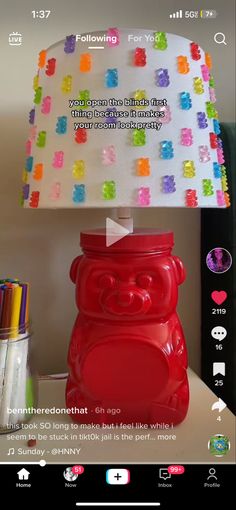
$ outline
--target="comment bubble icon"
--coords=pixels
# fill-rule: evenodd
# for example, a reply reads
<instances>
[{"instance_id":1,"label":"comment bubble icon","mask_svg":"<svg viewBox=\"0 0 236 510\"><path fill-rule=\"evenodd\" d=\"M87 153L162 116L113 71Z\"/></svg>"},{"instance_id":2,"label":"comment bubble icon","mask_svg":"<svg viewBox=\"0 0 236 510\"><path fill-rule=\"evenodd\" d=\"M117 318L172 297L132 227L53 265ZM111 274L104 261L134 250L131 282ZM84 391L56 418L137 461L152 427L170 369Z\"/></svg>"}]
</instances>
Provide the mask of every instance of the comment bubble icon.
<instances>
[{"instance_id":1,"label":"comment bubble icon","mask_svg":"<svg viewBox=\"0 0 236 510\"><path fill-rule=\"evenodd\" d=\"M220 341L224 340L224 339L227 335L227 331L224 327L220 326L215 326L211 331L211 336L216 340Z\"/></svg>"}]
</instances>

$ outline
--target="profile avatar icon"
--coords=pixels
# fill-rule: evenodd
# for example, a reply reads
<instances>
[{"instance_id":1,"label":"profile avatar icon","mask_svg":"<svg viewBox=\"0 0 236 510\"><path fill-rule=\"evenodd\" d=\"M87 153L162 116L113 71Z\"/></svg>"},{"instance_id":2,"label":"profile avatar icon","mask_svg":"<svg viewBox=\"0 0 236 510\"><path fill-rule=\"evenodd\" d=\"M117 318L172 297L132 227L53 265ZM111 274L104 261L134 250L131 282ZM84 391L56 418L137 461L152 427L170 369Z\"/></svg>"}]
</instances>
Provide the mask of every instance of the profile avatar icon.
<instances>
[{"instance_id":1,"label":"profile avatar icon","mask_svg":"<svg viewBox=\"0 0 236 510\"><path fill-rule=\"evenodd\" d=\"M209 477L208 475L207 480L213 479L217 480L216 471L216 469L214 468L210 468L209 471Z\"/></svg>"},{"instance_id":2,"label":"profile avatar icon","mask_svg":"<svg viewBox=\"0 0 236 510\"><path fill-rule=\"evenodd\" d=\"M213 436L209 440L208 444L208 448L211 454L218 457L221 457L227 454L230 449L230 442L228 437L221 434L217 434Z\"/></svg>"},{"instance_id":3,"label":"profile avatar icon","mask_svg":"<svg viewBox=\"0 0 236 510\"><path fill-rule=\"evenodd\" d=\"M64 470L63 474L64 478L68 481L70 482L74 481L78 478L78 474L75 473L71 470L74 468L70 467L68 467Z\"/></svg>"},{"instance_id":4,"label":"profile avatar icon","mask_svg":"<svg viewBox=\"0 0 236 510\"><path fill-rule=\"evenodd\" d=\"M208 269L214 273L224 273L229 270L232 264L232 258L230 253L225 249L221 247L217 247L213 249L207 254L206 261L206 262Z\"/></svg>"}]
</instances>

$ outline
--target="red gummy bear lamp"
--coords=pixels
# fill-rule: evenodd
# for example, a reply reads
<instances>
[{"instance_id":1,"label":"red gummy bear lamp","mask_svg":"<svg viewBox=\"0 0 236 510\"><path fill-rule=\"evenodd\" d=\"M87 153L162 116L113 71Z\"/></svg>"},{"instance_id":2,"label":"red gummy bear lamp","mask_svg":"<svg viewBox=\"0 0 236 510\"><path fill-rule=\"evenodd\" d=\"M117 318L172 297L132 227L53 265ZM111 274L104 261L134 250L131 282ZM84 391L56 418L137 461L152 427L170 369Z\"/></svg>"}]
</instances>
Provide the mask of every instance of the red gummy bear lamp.
<instances>
[{"instance_id":1,"label":"red gummy bear lamp","mask_svg":"<svg viewBox=\"0 0 236 510\"><path fill-rule=\"evenodd\" d=\"M87 406L87 415L73 414L74 420L99 423L158 423L179 424L184 418L188 410L189 395L187 375L187 355L184 335L176 310L179 284L184 281L185 273L183 265L179 258L172 255L173 232L157 230L133 230L131 212L132 207L225 207L229 205L226 174L217 112L215 108L214 80L211 74L211 57L196 44L180 36L145 30L119 30L114 28L104 32L96 32L77 37L72 35L39 54L39 71L34 80L35 106L30 113L31 130L27 145L27 154L22 197L24 206L34 208L118 208L117 221L128 235L115 242L117 233L113 221L108 221L108 237L103 229L81 233L81 245L83 253L72 262L70 276L76 287L76 300L79 310L72 335L68 359L70 371L66 391L66 401L69 408ZM99 41L98 36L105 47L99 51L90 47L92 41ZM110 409L119 409L115 417L110 413Z\"/></svg>"}]
</instances>

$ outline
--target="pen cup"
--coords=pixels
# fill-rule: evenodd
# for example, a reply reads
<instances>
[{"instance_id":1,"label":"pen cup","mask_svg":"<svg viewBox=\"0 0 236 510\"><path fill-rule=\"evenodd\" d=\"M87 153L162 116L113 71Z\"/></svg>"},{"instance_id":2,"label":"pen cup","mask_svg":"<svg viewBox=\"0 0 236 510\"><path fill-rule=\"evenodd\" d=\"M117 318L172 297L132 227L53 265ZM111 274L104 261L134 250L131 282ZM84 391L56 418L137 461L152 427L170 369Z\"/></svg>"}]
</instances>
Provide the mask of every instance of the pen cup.
<instances>
[{"instance_id":1,"label":"pen cup","mask_svg":"<svg viewBox=\"0 0 236 510\"><path fill-rule=\"evenodd\" d=\"M37 382L32 353L32 333L30 324L24 324L19 328L0 329L0 433L5 433L20 429L23 423L29 421L37 404Z\"/></svg>"}]
</instances>

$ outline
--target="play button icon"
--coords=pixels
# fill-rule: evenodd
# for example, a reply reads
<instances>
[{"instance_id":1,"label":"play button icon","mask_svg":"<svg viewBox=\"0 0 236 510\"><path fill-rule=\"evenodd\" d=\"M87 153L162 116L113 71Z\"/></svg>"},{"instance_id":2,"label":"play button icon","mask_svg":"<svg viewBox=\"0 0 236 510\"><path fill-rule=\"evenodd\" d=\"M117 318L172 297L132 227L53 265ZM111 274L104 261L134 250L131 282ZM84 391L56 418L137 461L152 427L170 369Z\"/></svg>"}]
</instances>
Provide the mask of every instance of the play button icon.
<instances>
[{"instance_id":1,"label":"play button icon","mask_svg":"<svg viewBox=\"0 0 236 510\"><path fill-rule=\"evenodd\" d=\"M129 230L118 223L114 221L109 218L106 218L106 246L108 247L117 242L124 237L129 234L131 234Z\"/></svg>"}]
</instances>

